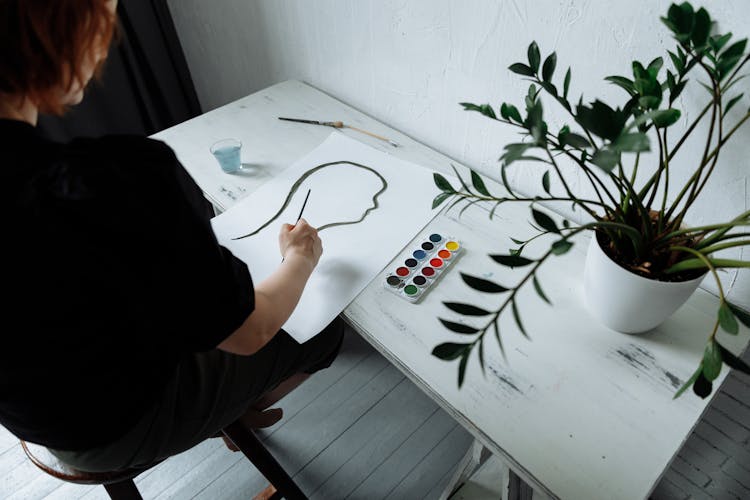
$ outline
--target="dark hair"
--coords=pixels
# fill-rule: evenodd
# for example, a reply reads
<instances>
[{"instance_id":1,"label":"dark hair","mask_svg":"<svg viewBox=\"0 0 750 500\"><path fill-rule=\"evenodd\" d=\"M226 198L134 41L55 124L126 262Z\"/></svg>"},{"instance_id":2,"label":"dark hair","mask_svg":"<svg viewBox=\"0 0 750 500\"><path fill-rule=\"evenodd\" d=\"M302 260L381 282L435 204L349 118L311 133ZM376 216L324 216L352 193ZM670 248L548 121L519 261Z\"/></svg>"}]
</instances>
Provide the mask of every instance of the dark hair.
<instances>
[{"instance_id":1,"label":"dark hair","mask_svg":"<svg viewBox=\"0 0 750 500\"><path fill-rule=\"evenodd\" d=\"M66 111L59 101L59 88L69 89L75 81L83 81L82 69L86 59L96 50L106 50L110 44L117 20L107 4L109 0L0 0L0 93L29 98L44 112L60 114Z\"/></svg>"}]
</instances>

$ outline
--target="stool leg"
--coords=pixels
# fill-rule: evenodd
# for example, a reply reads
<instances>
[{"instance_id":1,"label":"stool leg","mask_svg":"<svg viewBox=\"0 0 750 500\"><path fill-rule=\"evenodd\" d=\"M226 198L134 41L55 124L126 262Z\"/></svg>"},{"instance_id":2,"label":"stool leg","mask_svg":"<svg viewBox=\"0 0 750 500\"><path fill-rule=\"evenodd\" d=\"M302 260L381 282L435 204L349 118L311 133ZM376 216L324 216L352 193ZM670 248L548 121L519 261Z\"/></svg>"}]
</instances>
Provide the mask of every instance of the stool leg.
<instances>
[{"instance_id":1,"label":"stool leg","mask_svg":"<svg viewBox=\"0 0 750 500\"><path fill-rule=\"evenodd\" d=\"M103 485L112 500L143 500L141 495L132 479L123 481Z\"/></svg>"},{"instance_id":2,"label":"stool leg","mask_svg":"<svg viewBox=\"0 0 750 500\"><path fill-rule=\"evenodd\" d=\"M252 431L248 430L238 422L234 422L223 429L223 433L237 446L261 473L277 490L286 500L303 500L308 499L286 472L255 435Z\"/></svg>"}]
</instances>

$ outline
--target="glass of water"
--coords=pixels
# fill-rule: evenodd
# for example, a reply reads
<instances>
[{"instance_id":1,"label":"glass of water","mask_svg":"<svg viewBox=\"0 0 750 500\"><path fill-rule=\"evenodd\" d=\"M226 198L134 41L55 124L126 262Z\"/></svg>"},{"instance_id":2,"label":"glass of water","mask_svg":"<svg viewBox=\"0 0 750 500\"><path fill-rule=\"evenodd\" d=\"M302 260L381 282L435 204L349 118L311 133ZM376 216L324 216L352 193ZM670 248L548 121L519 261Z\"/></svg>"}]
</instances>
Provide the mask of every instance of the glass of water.
<instances>
[{"instance_id":1,"label":"glass of water","mask_svg":"<svg viewBox=\"0 0 750 500\"><path fill-rule=\"evenodd\" d=\"M227 173L234 173L239 171L241 167L241 162L240 153L242 144L239 140L231 138L218 141L211 146L210 150L219 163L223 171Z\"/></svg>"}]
</instances>

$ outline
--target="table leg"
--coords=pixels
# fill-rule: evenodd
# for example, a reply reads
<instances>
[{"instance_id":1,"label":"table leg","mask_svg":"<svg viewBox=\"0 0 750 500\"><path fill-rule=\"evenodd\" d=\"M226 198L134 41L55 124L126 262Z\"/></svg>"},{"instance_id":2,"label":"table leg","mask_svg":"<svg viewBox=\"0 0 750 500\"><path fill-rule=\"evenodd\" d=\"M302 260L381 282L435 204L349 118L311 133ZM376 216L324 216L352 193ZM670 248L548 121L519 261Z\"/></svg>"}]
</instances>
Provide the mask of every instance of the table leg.
<instances>
[{"instance_id":1,"label":"table leg","mask_svg":"<svg viewBox=\"0 0 750 500\"><path fill-rule=\"evenodd\" d=\"M452 500L552 500L551 497L542 492L534 490L517 475L497 456L491 455L489 459L484 460L484 464L476 470L472 476L464 479L463 485L448 498Z\"/></svg>"},{"instance_id":2,"label":"table leg","mask_svg":"<svg viewBox=\"0 0 750 500\"><path fill-rule=\"evenodd\" d=\"M478 440L474 439L473 443L469 448L464 456L459 463L451 479L446 486L438 500L447 500L468 478L472 476L477 469L484 463L491 454L489 450L481 444Z\"/></svg>"}]
</instances>

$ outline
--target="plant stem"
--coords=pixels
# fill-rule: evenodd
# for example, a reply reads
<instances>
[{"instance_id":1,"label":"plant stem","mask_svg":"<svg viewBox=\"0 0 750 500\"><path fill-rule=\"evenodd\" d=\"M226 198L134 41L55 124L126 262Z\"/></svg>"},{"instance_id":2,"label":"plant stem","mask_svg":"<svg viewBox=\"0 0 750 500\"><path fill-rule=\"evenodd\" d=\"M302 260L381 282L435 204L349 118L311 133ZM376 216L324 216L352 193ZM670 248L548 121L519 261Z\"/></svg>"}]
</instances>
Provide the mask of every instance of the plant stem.
<instances>
[{"instance_id":1,"label":"plant stem","mask_svg":"<svg viewBox=\"0 0 750 500\"><path fill-rule=\"evenodd\" d=\"M721 282L715 269L708 258L705 257L702 253L690 248L682 246L670 247L670 250L687 252L694 255L703 262L713 275L718 289L721 303L726 302L725 296ZM717 331L718 320L709 338L711 340L713 340Z\"/></svg>"},{"instance_id":2,"label":"plant stem","mask_svg":"<svg viewBox=\"0 0 750 500\"><path fill-rule=\"evenodd\" d=\"M661 207L659 214L659 218L657 227L657 231L660 233L663 229L663 225L669 221L664 219L664 215L667 203L667 199L669 186L669 172L670 174L669 165L669 159L665 157L663 161L665 173L665 182ZM668 151L667 130L666 126L663 130L663 150L664 152ZM658 136L658 129L657 131L657 138Z\"/></svg>"},{"instance_id":3,"label":"plant stem","mask_svg":"<svg viewBox=\"0 0 750 500\"><path fill-rule=\"evenodd\" d=\"M712 99L712 114L704 152L700 165L689 183L693 185L682 209L674 219L674 227L679 228L689 208L696 198L701 177L704 169L708 162L708 157L716 123L717 113L719 118L718 123L718 143L722 141L723 125L723 116L721 99L722 93L720 85L709 69L701 61L701 65L709 76L711 80L713 92ZM718 158L717 154L711 167L706 175L705 179L709 178ZM671 207L677 207L676 201Z\"/></svg>"},{"instance_id":4,"label":"plant stem","mask_svg":"<svg viewBox=\"0 0 750 500\"><path fill-rule=\"evenodd\" d=\"M570 189L561 172L558 165L553 156L549 150L549 148L545 146L545 150L547 153L550 160L568 195L573 201L577 199ZM598 218L598 214L585 205L581 205L592 217L596 219Z\"/></svg>"},{"instance_id":5,"label":"plant stem","mask_svg":"<svg viewBox=\"0 0 750 500\"><path fill-rule=\"evenodd\" d=\"M598 182L604 192L611 201L612 206L617 206L618 204L611 192L603 182L584 162L567 150L561 149L565 154L581 167L591 183L601 201L603 202L603 200L596 185L595 181ZM618 192L621 192L618 185Z\"/></svg>"},{"instance_id":6,"label":"plant stem","mask_svg":"<svg viewBox=\"0 0 750 500\"><path fill-rule=\"evenodd\" d=\"M656 244L663 242L667 242L677 236L685 235L694 233L697 234L704 233L716 230L723 230L727 231L733 227L740 226L750 226L750 219L746 222L740 222L750 217L750 210L749 210L741 214L731 221L726 223L721 223L701 226L683 229L678 229L657 238L654 242Z\"/></svg>"},{"instance_id":7,"label":"plant stem","mask_svg":"<svg viewBox=\"0 0 750 500\"><path fill-rule=\"evenodd\" d=\"M740 246L746 246L750 245L750 240L741 240L739 241L729 242L706 247L700 248L700 251L705 254L709 254L717 251L729 248Z\"/></svg>"}]
</instances>

